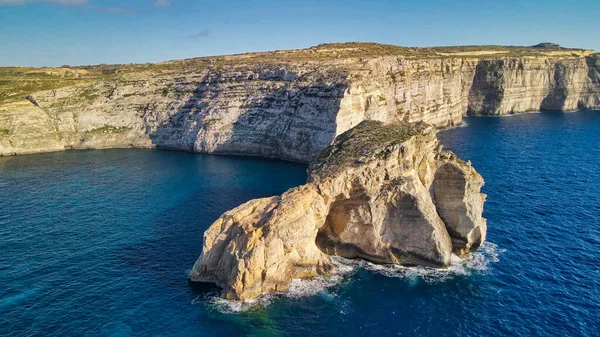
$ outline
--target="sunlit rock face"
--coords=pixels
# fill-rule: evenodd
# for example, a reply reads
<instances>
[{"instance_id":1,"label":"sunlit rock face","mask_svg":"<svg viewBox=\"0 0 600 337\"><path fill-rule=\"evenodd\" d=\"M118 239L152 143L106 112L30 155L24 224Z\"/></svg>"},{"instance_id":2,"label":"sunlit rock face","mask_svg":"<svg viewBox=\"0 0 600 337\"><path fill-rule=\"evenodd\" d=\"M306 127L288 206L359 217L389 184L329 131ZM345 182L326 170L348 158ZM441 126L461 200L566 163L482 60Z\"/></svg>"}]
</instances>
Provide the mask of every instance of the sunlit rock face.
<instances>
[{"instance_id":1,"label":"sunlit rock face","mask_svg":"<svg viewBox=\"0 0 600 337\"><path fill-rule=\"evenodd\" d=\"M192 281L217 283L222 288L225 298L243 300L268 292L286 290L294 278L307 278L330 273L334 268L329 255L363 259L377 263L447 267L453 253L466 254L480 246L485 239L486 221L481 217L485 196L479 192L484 180L469 164L457 159L452 153L439 150L434 128L423 123L411 124L384 124L380 122L366 121L339 136L334 143L319 154L310 165L308 182L277 197L252 200L224 214L205 232L203 252L194 267L190 277Z\"/></svg>"},{"instance_id":2,"label":"sunlit rock face","mask_svg":"<svg viewBox=\"0 0 600 337\"><path fill-rule=\"evenodd\" d=\"M365 120L374 120L386 123L412 123L421 121L439 127L459 125L465 115L498 115L541 110L566 110L600 107L600 68L597 54L562 51L542 53L536 56L482 52L458 53L418 53L412 56L408 50L402 49L399 54L372 55L372 46L346 57L336 57L343 49L327 49L331 57L319 57L324 48L279 52L280 58L267 53L195 60L192 67L183 61L140 67L61 88L31 93L25 98L0 101L0 155L6 155L77 149L124 147L155 147L197 152L248 155L277 158L308 163L339 135Z\"/></svg>"}]
</instances>

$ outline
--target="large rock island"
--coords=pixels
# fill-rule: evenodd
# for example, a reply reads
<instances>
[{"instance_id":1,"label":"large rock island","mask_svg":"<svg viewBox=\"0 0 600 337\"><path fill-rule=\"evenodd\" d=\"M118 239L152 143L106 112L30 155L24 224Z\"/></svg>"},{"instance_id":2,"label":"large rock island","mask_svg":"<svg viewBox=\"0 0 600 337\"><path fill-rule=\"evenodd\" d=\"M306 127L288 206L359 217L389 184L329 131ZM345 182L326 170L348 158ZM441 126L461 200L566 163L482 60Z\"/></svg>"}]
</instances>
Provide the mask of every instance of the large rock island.
<instances>
[{"instance_id":1,"label":"large rock island","mask_svg":"<svg viewBox=\"0 0 600 337\"><path fill-rule=\"evenodd\" d=\"M486 222L482 215L485 196L479 192L484 180L468 163L461 161L452 152L442 151L438 144L434 127L421 123L385 125L381 122L365 121L337 137L334 143L319 154L310 164L308 181L305 185L291 189L280 196L252 200L224 214L205 232L203 252L193 268L190 279L194 281L215 283L223 288L223 296L228 299L245 300L267 292L286 290L293 279L330 274L334 268L330 255L363 259L377 263L445 267L450 264L452 252L462 256L478 248L486 238Z\"/></svg>"}]
</instances>

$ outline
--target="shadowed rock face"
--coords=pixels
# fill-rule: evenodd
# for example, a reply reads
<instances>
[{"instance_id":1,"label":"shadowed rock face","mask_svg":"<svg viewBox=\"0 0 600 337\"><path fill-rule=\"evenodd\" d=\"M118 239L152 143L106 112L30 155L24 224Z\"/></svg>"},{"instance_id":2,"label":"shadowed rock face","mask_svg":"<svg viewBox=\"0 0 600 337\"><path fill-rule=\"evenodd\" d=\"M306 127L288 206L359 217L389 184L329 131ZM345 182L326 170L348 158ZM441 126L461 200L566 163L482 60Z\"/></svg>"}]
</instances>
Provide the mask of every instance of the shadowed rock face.
<instances>
[{"instance_id":1,"label":"shadowed rock face","mask_svg":"<svg viewBox=\"0 0 600 337\"><path fill-rule=\"evenodd\" d=\"M460 169L458 166L448 163L439 167L436 172L430 190L439 215L442 220L445 224L452 241L454 249L457 253L462 254L467 253L478 248L486 234L486 227L477 225L482 221L481 216L483 209L483 202L479 202L483 196L479 193L483 181L476 176L470 176L473 172Z\"/></svg>"},{"instance_id":2,"label":"shadowed rock face","mask_svg":"<svg viewBox=\"0 0 600 337\"><path fill-rule=\"evenodd\" d=\"M287 289L294 278L304 278L328 274L334 268L329 255L364 259L372 262L443 267L449 266L452 253L465 254L479 247L485 239L486 221L481 216L485 196L479 192L484 180L468 163L460 161L452 153L439 150L434 128L423 123L385 125L380 122L365 122L339 136L333 144L318 155L309 167L309 179L305 185L291 189L281 196L250 201L222 215L205 233L203 252L196 263L190 276L191 281L215 283L221 287L226 298L243 300L257 296L262 293Z\"/></svg>"}]
</instances>

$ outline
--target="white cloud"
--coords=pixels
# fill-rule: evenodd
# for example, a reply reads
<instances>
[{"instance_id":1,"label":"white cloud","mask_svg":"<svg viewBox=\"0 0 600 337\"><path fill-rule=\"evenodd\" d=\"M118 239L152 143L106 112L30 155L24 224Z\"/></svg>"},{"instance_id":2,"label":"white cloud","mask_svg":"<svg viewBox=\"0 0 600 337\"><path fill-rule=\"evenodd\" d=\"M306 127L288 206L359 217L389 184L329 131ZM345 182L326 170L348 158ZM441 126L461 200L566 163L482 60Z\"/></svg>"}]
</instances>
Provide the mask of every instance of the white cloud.
<instances>
[{"instance_id":1,"label":"white cloud","mask_svg":"<svg viewBox=\"0 0 600 337\"><path fill-rule=\"evenodd\" d=\"M154 6L158 8L162 8L169 7L171 4L169 0L155 0L154 2Z\"/></svg>"},{"instance_id":2,"label":"white cloud","mask_svg":"<svg viewBox=\"0 0 600 337\"><path fill-rule=\"evenodd\" d=\"M90 1L86 0L0 0L0 5L21 5L30 3L41 2L55 3L65 5L83 5L88 3Z\"/></svg>"}]
</instances>

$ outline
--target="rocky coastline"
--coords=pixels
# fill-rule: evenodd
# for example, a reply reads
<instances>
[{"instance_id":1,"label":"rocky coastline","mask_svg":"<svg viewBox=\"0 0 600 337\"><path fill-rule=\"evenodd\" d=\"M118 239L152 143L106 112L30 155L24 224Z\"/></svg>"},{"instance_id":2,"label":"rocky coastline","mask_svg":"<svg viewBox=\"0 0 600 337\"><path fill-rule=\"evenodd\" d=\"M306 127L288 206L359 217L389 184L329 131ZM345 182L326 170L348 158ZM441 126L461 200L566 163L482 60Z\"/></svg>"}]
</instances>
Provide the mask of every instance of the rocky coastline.
<instances>
[{"instance_id":1,"label":"rocky coastline","mask_svg":"<svg viewBox=\"0 0 600 337\"><path fill-rule=\"evenodd\" d=\"M495 46L428 48L412 48L364 43L343 43L322 45L306 49L202 58L143 65L106 65L65 68L0 68L0 150L0 156L78 149L95 149L133 147L170 149L194 152L260 156L308 163L339 135L365 120L375 120L387 123L407 123L424 122L439 127L457 126L466 115L502 115L541 110L567 111L600 108L600 57L592 51L549 45L529 47L501 47Z\"/></svg>"},{"instance_id":2,"label":"rocky coastline","mask_svg":"<svg viewBox=\"0 0 600 337\"><path fill-rule=\"evenodd\" d=\"M131 148L156 148L205 153L257 156L310 163L308 182L279 196L251 200L223 214L205 233L203 250L190 275L191 281L215 283L223 289L223 298L245 301L265 293L287 290L292 280L330 274L334 268L331 255L368 260L375 263L448 267L453 253L462 257L477 249L485 240L487 225L482 215L485 196L479 191L485 182L470 164L441 149L435 136L437 129L460 125L464 116L498 116L534 111L565 111L600 108L600 55L590 50L564 48L550 43L529 47L480 46L466 47L411 48L368 43L344 43L321 45L306 49L199 58L144 65L106 65L56 68L0 68L0 156L80 149Z\"/></svg>"}]
</instances>

